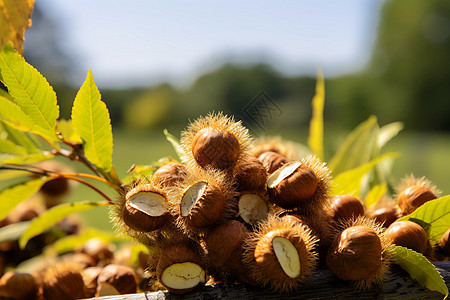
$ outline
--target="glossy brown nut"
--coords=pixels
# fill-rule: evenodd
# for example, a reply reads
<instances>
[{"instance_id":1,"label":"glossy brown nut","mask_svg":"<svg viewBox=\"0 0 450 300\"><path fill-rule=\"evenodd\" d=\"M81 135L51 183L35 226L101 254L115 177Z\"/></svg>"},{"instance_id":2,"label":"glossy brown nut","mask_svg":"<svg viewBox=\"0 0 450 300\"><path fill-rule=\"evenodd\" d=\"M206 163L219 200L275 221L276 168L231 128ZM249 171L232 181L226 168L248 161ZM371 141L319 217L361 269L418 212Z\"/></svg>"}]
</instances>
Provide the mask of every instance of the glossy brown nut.
<instances>
[{"instance_id":1,"label":"glossy brown nut","mask_svg":"<svg viewBox=\"0 0 450 300\"><path fill-rule=\"evenodd\" d=\"M397 200L398 205L400 210L400 214L403 216L410 214L423 204L431 200L437 199L437 195L433 192L431 188L423 185L415 185L409 187L405 189L398 195Z\"/></svg>"},{"instance_id":2,"label":"glossy brown nut","mask_svg":"<svg viewBox=\"0 0 450 300\"><path fill-rule=\"evenodd\" d=\"M364 226L354 226L348 228L336 237L329 250L326 260L326 264L329 270L340 279L353 281L366 279L380 268L382 261L382 248L381 241L377 233L371 228Z\"/></svg>"},{"instance_id":3,"label":"glossy brown nut","mask_svg":"<svg viewBox=\"0 0 450 300\"><path fill-rule=\"evenodd\" d=\"M333 197L331 206L332 212L333 217L335 221L340 221L344 219L349 219L364 215L364 207L362 203L358 198L351 195L337 195Z\"/></svg>"},{"instance_id":4,"label":"glossy brown nut","mask_svg":"<svg viewBox=\"0 0 450 300\"><path fill-rule=\"evenodd\" d=\"M154 172L152 176L152 180L155 184L159 184L164 187L176 185L174 184L181 182L185 179L187 175L185 166L183 164L175 162L171 162L163 165Z\"/></svg>"},{"instance_id":5,"label":"glossy brown nut","mask_svg":"<svg viewBox=\"0 0 450 300\"><path fill-rule=\"evenodd\" d=\"M220 131L214 128L206 127L197 132L193 140L192 147L192 151L194 158L199 165L204 168L209 166L218 169L225 170L235 165L240 153L240 147L238 139L231 133L224 131Z\"/></svg>"},{"instance_id":6,"label":"glossy brown nut","mask_svg":"<svg viewBox=\"0 0 450 300\"><path fill-rule=\"evenodd\" d=\"M258 159L263 165L266 169L269 174L273 173L275 171L288 162L287 158L280 154L276 152L271 151L267 151L262 153L258 156Z\"/></svg>"},{"instance_id":7,"label":"glossy brown nut","mask_svg":"<svg viewBox=\"0 0 450 300\"><path fill-rule=\"evenodd\" d=\"M392 207L386 207L375 210L370 216L370 217L374 219L378 223L382 223L384 227L388 227L394 222L398 219L398 214L397 209L396 209Z\"/></svg>"},{"instance_id":8,"label":"glossy brown nut","mask_svg":"<svg viewBox=\"0 0 450 300\"><path fill-rule=\"evenodd\" d=\"M97 284L99 286L103 283L107 283L114 287L120 294L126 294L135 293L137 288L136 280L136 276L132 268L122 265L114 264L110 264L105 267L102 270L98 275Z\"/></svg>"},{"instance_id":9,"label":"glossy brown nut","mask_svg":"<svg viewBox=\"0 0 450 300\"><path fill-rule=\"evenodd\" d=\"M258 192L263 191L266 189L267 175L267 171L263 165L258 159L253 157L250 157L238 165L234 174L236 182L237 182L239 191L247 191L245 192L254 191Z\"/></svg>"},{"instance_id":10,"label":"glossy brown nut","mask_svg":"<svg viewBox=\"0 0 450 300\"><path fill-rule=\"evenodd\" d=\"M426 233L422 227L415 222L407 221L398 221L393 223L387 228L385 232L385 236L392 241L392 243L398 246L402 246L413 250L422 254L426 254L428 247L428 238Z\"/></svg>"},{"instance_id":11,"label":"glossy brown nut","mask_svg":"<svg viewBox=\"0 0 450 300\"><path fill-rule=\"evenodd\" d=\"M444 234L441 239L439 243L439 245L444 253L445 254L448 256L450 256L450 227Z\"/></svg>"}]
</instances>

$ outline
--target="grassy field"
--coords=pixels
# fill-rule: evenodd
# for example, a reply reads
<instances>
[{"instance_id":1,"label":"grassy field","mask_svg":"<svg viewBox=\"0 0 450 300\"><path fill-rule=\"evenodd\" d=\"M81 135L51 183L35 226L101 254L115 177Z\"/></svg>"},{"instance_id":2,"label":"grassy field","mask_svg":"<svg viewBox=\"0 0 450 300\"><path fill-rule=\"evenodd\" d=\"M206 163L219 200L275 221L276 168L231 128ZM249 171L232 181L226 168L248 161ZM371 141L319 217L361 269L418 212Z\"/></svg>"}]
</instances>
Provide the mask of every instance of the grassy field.
<instances>
[{"instance_id":1,"label":"grassy field","mask_svg":"<svg viewBox=\"0 0 450 300\"><path fill-rule=\"evenodd\" d=\"M450 136L443 134L430 134L403 132L387 144L383 152L397 152L401 155L395 163L392 174L396 184L406 175L413 174L417 177L425 176L430 180L442 191L443 195L450 194L450 182L446 171L450 169ZM161 131L138 135L123 131L119 131L114 133L114 148L113 161L120 178L126 177L126 172L132 164L148 164L160 158L168 155L176 157L175 153ZM113 227L109 220L108 207L102 207L80 214L90 226L108 230L112 230ZM102 199L95 193L83 186L78 186L70 197L69 201L92 200ZM297 141L304 142L305 131L298 135ZM285 132L289 138L294 139L295 132ZM109 192L110 196L115 197L114 193ZM103 190L111 190L105 186ZM78 169L82 172L87 170Z\"/></svg>"}]
</instances>

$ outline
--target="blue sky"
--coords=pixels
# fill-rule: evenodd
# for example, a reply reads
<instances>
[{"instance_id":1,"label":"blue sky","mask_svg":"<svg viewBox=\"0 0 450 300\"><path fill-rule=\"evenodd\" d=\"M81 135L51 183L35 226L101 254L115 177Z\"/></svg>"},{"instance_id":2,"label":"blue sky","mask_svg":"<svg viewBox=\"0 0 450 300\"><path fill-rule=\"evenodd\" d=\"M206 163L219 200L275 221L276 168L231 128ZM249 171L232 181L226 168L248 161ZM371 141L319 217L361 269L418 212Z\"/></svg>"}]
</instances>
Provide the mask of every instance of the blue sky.
<instances>
[{"instance_id":1,"label":"blue sky","mask_svg":"<svg viewBox=\"0 0 450 300\"><path fill-rule=\"evenodd\" d=\"M82 0L72 1L50 0L38 0L45 11L61 26L65 35L61 44L76 54L79 68L87 71L90 66L98 86L107 87L150 84L167 80L180 84L188 84L199 74L216 68L227 60L241 63L267 61L276 69L289 75L314 73L318 69L322 69L327 77L356 70L367 62L376 34L377 21L381 0L267 1L197 1L152 1L138 0L130 1Z\"/></svg>"}]
</instances>

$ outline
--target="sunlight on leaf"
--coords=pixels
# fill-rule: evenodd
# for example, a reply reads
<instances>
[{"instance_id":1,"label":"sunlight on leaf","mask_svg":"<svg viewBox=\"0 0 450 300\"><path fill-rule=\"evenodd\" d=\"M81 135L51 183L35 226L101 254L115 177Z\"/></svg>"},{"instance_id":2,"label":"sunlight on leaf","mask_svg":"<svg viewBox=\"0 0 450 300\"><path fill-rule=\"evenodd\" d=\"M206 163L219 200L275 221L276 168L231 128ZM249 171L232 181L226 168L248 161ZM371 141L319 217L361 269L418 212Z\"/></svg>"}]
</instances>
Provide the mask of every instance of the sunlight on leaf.
<instances>
[{"instance_id":1,"label":"sunlight on leaf","mask_svg":"<svg viewBox=\"0 0 450 300\"><path fill-rule=\"evenodd\" d=\"M57 121L57 130L62 136L66 141L69 141L76 144L82 144L82 141L80 137L76 133L74 129L72 124L72 120L66 120L62 119Z\"/></svg>"},{"instance_id":2,"label":"sunlight on leaf","mask_svg":"<svg viewBox=\"0 0 450 300\"><path fill-rule=\"evenodd\" d=\"M111 231L103 231L98 229L92 228L88 228L81 233L76 235L69 235L59 239L54 243L46 248L45 253L59 254L75 250L82 247L88 239L96 238L100 239L106 243L119 242L129 242L131 238L120 236Z\"/></svg>"},{"instance_id":3,"label":"sunlight on leaf","mask_svg":"<svg viewBox=\"0 0 450 300\"><path fill-rule=\"evenodd\" d=\"M324 77L322 72L318 72L317 74L316 93L312 101L312 117L310 123L310 127L308 139L308 144L314 154L315 153L322 161L324 160L323 131L323 112L324 108L325 96Z\"/></svg>"},{"instance_id":4,"label":"sunlight on leaf","mask_svg":"<svg viewBox=\"0 0 450 300\"><path fill-rule=\"evenodd\" d=\"M332 182L333 187L331 193L335 195L342 194L350 194L359 197L360 190L361 184L361 180L363 179L364 175L371 171L377 164L386 159L391 158L399 156L394 153L388 153L382 155L363 165L357 168L349 170L340 174L336 176Z\"/></svg>"},{"instance_id":5,"label":"sunlight on leaf","mask_svg":"<svg viewBox=\"0 0 450 300\"><path fill-rule=\"evenodd\" d=\"M112 163L113 141L111 122L109 112L105 103L101 100L101 96L99 91L95 84L90 68L87 77L77 94L72 109L72 123L75 131L83 141L85 156L96 166L108 173L112 168Z\"/></svg>"},{"instance_id":6,"label":"sunlight on leaf","mask_svg":"<svg viewBox=\"0 0 450 300\"><path fill-rule=\"evenodd\" d=\"M388 124L381 127L379 132L377 144L379 149L383 148L385 144L389 141L394 137L398 135L398 134L404 127L403 123L399 122L394 122L389 124Z\"/></svg>"},{"instance_id":7,"label":"sunlight on leaf","mask_svg":"<svg viewBox=\"0 0 450 300\"><path fill-rule=\"evenodd\" d=\"M35 133L39 134L48 139L53 140L57 139L55 131L56 121L59 116L59 110L55 93L47 81L35 68L30 65L8 44L3 49L0 53L0 73L2 81L7 87L14 101L28 119L24 125L27 125L30 120L33 124L32 128ZM20 115L21 118L15 122L22 123L24 117Z\"/></svg>"},{"instance_id":8,"label":"sunlight on leaf","mask_svg":"<svg viewBox=\"0 0 450 300\"><path fill-rule=\"evenodd\" d=\"M179 143L179 140L174 136L167 131L167 129L163 129L165 130L163 131L166 138L172 145L175 151L180 159L184 156L184 152L182 148Z\"/></svg>"},{"instance_id":9,"label":"sunlight on leaf","mask_svg":"<svg viewBox=\"0 0 450 300\"><path fill-rule=\"evenodd\" d=\"M429 201L424 204L418 208L412 213L399 219L399 220L404 221L408 220L416 223L423 227L429 238L431 243L435 244L439 242L442 236L448 229L450 225L450 195L433 200Z\"/></svg>"},{"instance_id":10,"label":"sunlight on leaf","mask_svg":"<svg viewBox=\"0 0 450 300\"><path fill-rule=\"evenodd\" d=\"M336 174L358 167L370 161L377 150L377 143L379 127L375 116L371 116L370 118L359 125L349 134L344 142L330 161L329 166L335 175Z\"/></svg>"},{"instance_id":11,"label":"sunlight on leaf","mask_svg":"<svg viewBox=\"0 0 450 300\"><path fill-rule=\"evenodd\" d=\"M369 208L373 205L376 204L387 191L387 183L383 183L379 185L375 185L367 194L364 199L364 203L367 208Z\"/></svg>"},{"instance_id":12,"label":"sunlight on leaf","mask_svg":"<svg viewBox=\"0 0 450 300\"><path fill-rule=\"evenodd\" d=\"M0 220L4 219L19 203L25 200L40 189L41 186L45 183L48 178L37 178L39 179L32 180L22 183L15 184L6 188L0 192Z\"/></svg>"},{"instance_id":13,"label":"sunlight on leaf","mask_svg":"<svg viewBox=\"0 0 450 300\"><path fill-rule=\"evenodd\" d=\"M404 247L392 245L389 249L389 251L391 254L394 262L400 265L400 267L407 271L412 278L416 280L422 285L432 291L436 291L442 294L446 297L448 296L449 292L445 282L440 274L434 266L423 255L412 250Z\"/></svg>"},{"instance_id":14,"label":"sunlight on leaf","mask_svg":"<svg viewBox=\"0 0 450 300\"><path fill-rule=\"evenodd\" d=\"M74 213L84 211L103 205L107 205L107 202L89 202L66 203L58 205L46 211L37 217L32 220L30 225L21 237L19 241L19 245L22 250L26 245L30 239L42 233L53 225L67 216Z\"/></svg>"},{"instance_id":15,"label":"sunlight on leaf","mask_svg":"<svg viewBox=\"0 0 450 300\"><path fill-rule=\"evenodd\" d=\"M34 6L34 0L0 0L0 49L9 41L11 41L16 49L21 53L23 52L24 33L31 25L31 21L30 17Z\"/></svg>"}]
</instances>

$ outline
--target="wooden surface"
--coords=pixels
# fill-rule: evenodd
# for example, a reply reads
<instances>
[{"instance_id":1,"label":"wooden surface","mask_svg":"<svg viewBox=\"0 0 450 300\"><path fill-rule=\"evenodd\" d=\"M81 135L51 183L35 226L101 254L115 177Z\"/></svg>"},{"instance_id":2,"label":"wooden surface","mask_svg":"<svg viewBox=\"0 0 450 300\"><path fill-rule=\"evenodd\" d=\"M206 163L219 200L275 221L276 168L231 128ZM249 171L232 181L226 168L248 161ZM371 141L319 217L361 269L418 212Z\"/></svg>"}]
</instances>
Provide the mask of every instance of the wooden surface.
<instances>
[{"instance_id":1,"label":"wooden surface","mask_svg":"<svg viewBox=\"0 0 450 300\"><path fill-rule=\"evenodd\" d=\"M390 274L382 287L374 288L367 291L357 291L347 282L339 280L335 277L327 270L322 270L316 271L314 276L297 291L289 294L282 294L258 287L252 287L244 285L235 285L217 284L212 286L202 287L193 292L183 295L177 295L169 293L165 291L103 297L95 299L110 300L148 300L183 299L202 299L206 300L213 299L408 299L443 299L443 295L437 292L433 292L421 286L404 271L398 267L393 267ZM445 281L450 290L450 262L440 262L435 264Z\"/></svg>"}]
</instances>

